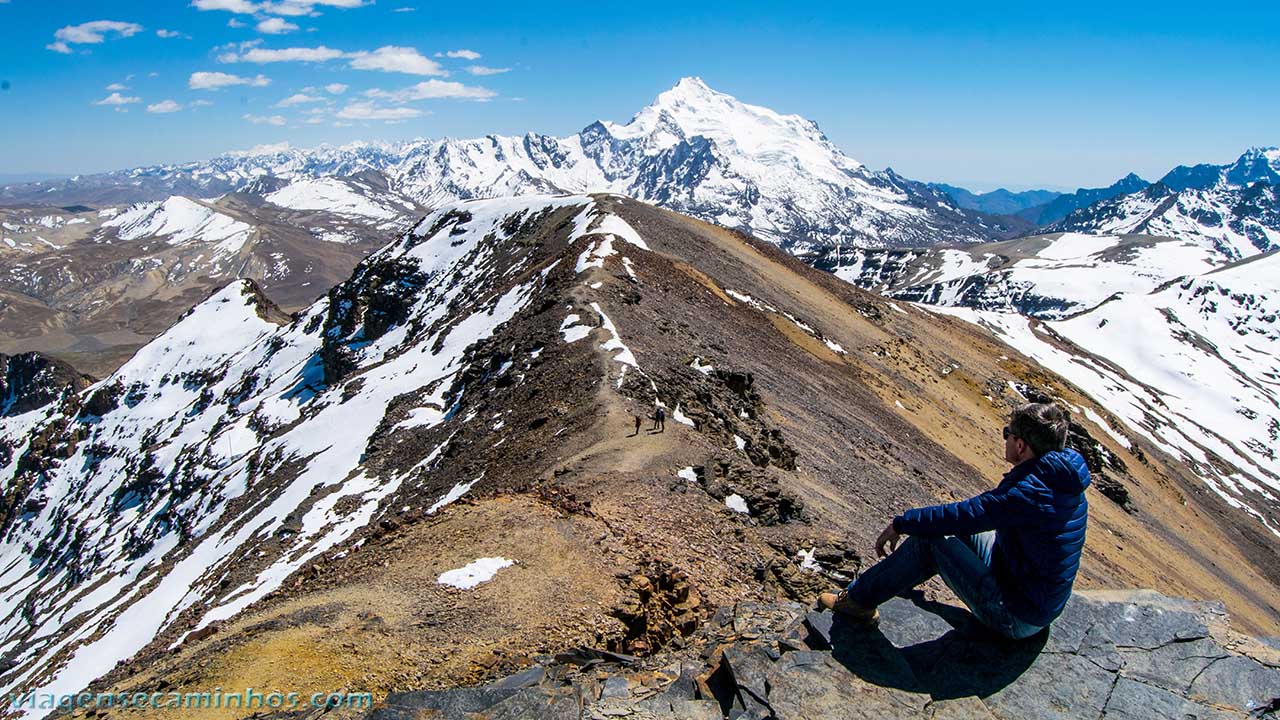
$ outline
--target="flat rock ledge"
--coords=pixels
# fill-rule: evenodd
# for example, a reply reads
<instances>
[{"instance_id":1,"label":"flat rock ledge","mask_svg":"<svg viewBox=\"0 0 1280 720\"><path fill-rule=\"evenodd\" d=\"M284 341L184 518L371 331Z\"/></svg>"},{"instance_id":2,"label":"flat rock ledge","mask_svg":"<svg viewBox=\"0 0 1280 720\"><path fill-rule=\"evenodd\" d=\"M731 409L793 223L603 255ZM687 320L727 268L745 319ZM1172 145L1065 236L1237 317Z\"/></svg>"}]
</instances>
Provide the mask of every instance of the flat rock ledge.
<instances>
[{"instance_id":1,"label":"flat rock ledge","mask_svg":"<svg viewBox=\"0 0 1280 720\"><path fill-rule=\"evenodd\" d=\"M964 609L916 598L897 598L882 607L879 629L858 628L838 617L796 604L743 604L723 608L681 647L641 659L587 648L562 654L485 686L447 690L392 693L369 713L368 720L424 720L428 718L545 718L836 719L933 718L938 720L1054 718L1172 720L1280 717L1280 653L1275 642L1233 634L1221 604L1168 598L1152 591L1078 592L1048 631L1023 641L1005 641L983 630Z\"/></svg>"}]
</instances>

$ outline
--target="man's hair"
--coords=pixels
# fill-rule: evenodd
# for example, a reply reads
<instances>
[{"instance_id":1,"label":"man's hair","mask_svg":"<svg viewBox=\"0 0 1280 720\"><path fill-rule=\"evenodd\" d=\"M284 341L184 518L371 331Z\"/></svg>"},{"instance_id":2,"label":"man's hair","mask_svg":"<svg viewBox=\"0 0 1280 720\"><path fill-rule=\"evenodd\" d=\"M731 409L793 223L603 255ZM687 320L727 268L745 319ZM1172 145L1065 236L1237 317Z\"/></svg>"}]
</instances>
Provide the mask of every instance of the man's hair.
<instances>
[{"instance_id":1,"label":"man's hair","mask_svg":"<svg viewBox=\"0 0 1280 720\"><path fill-rule=\"evenodd\" d=\"M1061 450L1065 448L1068 431L1069 421L1066 413L1057 403L1032 403L1019 407L1013 411L1009 425L1009 433L1024 440L1037 457L1054 450Z\"/></svg>"}]
</instances>

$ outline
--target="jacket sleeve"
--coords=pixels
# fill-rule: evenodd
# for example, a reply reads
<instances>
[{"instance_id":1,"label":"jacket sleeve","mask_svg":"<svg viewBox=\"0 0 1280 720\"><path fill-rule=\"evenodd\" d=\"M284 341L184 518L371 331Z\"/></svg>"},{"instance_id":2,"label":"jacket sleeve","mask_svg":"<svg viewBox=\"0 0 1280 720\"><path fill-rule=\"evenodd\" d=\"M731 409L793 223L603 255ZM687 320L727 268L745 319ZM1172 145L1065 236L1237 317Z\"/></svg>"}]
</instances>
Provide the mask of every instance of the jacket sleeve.
<instances>
[{"instance_id":1,"label":"jacket sleeve","mask_svg":"<svg viewBox=\"0 0 1280 720\"><path fill-rule=\"evenodd\" d=\"M963 501L909 510L894 519L893 526L897 532L912 535L968 535L995 529L1033 523L1040 515L1040 505L1033 497L1036 493L1030 482L1025 479L1006 488L997 488Z\"/></svg>"}]
</instances>

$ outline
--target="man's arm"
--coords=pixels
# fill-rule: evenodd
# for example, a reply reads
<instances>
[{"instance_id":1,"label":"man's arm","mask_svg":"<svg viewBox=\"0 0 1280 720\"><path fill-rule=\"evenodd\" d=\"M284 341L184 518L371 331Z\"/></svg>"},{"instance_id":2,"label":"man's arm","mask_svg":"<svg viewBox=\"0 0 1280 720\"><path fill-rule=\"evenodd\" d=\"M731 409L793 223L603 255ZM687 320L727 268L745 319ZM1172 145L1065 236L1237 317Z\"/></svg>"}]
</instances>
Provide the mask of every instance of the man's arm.
<instances>
[{"instance_id":1,"label":"man's arm","mask_svg":"<svg viewBox=\"0 0 1280 720\"><path fill-rule=\"evenodd\" d=\"M969 535L1004 527L1010 527L1034 522L1039 515L1038 504L1029 494L1033 490L1025 480L1006 488L998 488L962 501L908 510L893 520L892 527L896 533L915 535Z\"/></svg>"}]
</instances>

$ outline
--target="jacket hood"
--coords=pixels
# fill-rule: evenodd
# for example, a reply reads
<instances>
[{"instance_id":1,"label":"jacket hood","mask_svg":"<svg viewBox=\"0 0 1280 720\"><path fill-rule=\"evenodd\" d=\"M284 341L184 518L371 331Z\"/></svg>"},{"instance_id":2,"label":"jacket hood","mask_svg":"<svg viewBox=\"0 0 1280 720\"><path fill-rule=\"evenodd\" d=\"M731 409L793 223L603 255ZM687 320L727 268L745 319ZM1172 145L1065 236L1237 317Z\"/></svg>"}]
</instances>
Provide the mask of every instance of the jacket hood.
<instances>
[{"instance_id":1,"label":"jacket hood","mask_svg":"<svg viewBox=\"0 0 1280 720\"><path fill-rule=\"evenodd\" d=\"M1082 492L1091 482L1090 474L1085 459L1074 449L1064 449L1047 453L1026 463L1028 472L1035 475L1053 490L1061 492Z\"/></svg>"}]
</instances>

